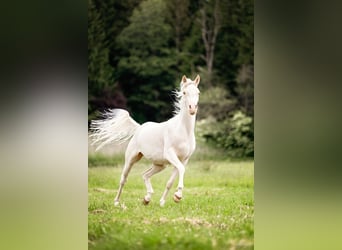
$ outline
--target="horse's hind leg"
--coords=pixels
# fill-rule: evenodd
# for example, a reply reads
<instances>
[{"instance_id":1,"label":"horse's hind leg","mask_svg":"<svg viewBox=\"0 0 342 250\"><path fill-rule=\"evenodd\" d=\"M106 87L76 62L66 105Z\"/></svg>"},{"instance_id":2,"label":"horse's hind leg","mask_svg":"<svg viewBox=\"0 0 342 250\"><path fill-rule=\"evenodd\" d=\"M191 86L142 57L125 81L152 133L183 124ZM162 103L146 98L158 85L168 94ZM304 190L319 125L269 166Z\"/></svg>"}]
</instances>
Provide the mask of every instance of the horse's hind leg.
<instances>
[{"instance_id":1,"label":"horse's hind leg","mask_svg":"<svg viewBox=\"0 0 342 250\"><path fill-rule=\"evenodd\" d=\"M122 191L123 188L127 180L128 175L134 163L135 163L140 160L143 155L139 152L137 153L134 152L126 154L125 161L125 165L122 172L120 182L119 188L116 196L114 200L114 205L117 206L119 205L119 201Z\"/></svg>"},{"instance_id":2,"label":"horse's hind leg","mask_svg":"<svg viewBox=\"0 0 342 250\"><path fill-rule=\"evenodd\" d=\"M146 205L148 205L151 199L152 194L154 193L150 179L153 175L161 171L165 168L165 167L166 166L153 164L151 168L147 169L143 174L142 176L147 190L147 193L143 200L143 204Z\"/></svg>"}]
</instances>

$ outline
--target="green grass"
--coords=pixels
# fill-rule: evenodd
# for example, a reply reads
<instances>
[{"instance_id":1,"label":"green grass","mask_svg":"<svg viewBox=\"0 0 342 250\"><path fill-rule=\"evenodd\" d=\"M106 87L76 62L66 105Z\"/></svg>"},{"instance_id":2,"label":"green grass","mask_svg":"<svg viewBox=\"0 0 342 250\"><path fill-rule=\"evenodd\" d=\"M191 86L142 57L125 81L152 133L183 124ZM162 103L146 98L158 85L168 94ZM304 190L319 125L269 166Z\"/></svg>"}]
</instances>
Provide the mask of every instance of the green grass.
<instances>
[{"instance_id":1,"label":"green grass","mask_svg":"<svg viewBox=\"0 0 342 250\"><path fill-rule=\"evenodd\" d=\"M222 159L199 160L199 157L194 157L187 166L184 180L185 184L182 202L176 203L171 199L177 185L176 181L167 198L165 207L159 207L159 200L172 170L171 166L152 178L152 184L155 192L149 205L144 207L142 200L146 192L141 176L142 172L149 167L150 163L143 159L133 167L121 197L122 207L113 207L113 201L120 177L122 163L115 162L114 166L99 166L95 168L89 168L89 173L88 231L89 249L202 249L254 249L254 232L253 228L254 214L254 161L233 162Z\"/></svg>"},{"instance_id":2,"label":"green grass","mask_svg":"<svg viewBox=\"0 0 342 250\"><path fill-rule=\"evenodd\" d=\"M104 155L106 154L96 153L91 153L93 154L89 154L88 161L88 163L89 167L104 166L115 166L122 165L124 161L124 154L116 154L112 156Z\"/></svg>"}]
</instances>

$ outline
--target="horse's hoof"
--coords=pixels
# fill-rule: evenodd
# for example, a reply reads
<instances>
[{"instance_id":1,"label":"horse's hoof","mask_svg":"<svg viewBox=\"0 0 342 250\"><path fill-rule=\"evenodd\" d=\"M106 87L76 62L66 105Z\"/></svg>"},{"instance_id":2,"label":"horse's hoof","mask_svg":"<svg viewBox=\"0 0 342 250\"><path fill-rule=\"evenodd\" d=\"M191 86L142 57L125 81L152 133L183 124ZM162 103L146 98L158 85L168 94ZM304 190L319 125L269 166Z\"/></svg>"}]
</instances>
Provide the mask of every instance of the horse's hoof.
<instances>
[{"instance_id":1,"label":"horse's hoof","mask_svg":"<svg viewBox=\"0 0 342 250\"><path fill-rule=\"evenodd\" d=\"M160 206L163 207L164 207L165 203L165 200L161 200L160 202Z\"/></svg>"},{"instance_id":2,"label":"horse's hoof","mask_svg":"<svg viewBox=\"0 0 342 250\"><path fill-rule=\"evenodd\" d=\"M150 201L151 200L146 200L144 197L143 201L143 205L148 205Z\"/></svg>"},{"instance_id":3,"label":"horse's hoof","mask_svg":"<svg viewBox=\"0 0 342 250\"><path fill-rule=\"evenodd\" d=\"M177 203L179 203L181 201L182 197L180 197L175 194L174 193L173 200Z\"/></svg>"},{"instance_id":4,"label":"horse's hoof","mask_svg":"<svg viewBox=\"0 0 342 250\"><path fill-rule=\"evenodd\" d=\"M114 206L118 207L120 205L119 201L114 201Z\"/></svg>"}]
</instances>

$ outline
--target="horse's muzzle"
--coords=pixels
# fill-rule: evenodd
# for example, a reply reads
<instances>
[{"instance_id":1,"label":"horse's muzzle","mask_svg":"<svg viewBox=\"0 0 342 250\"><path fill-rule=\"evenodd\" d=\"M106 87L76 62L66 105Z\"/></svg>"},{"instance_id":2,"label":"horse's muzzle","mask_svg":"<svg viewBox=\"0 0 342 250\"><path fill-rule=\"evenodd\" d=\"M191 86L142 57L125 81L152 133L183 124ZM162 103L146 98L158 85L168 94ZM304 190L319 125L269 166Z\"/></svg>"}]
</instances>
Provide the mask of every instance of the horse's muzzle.
<instances>
[{"instance_id":1,"label":"horse's muzzle","mask_svg":"<svg viewBox=\"0 0 342 250\"><path fill-rule=\"evenodd\" d=\"M197 111L197 109L192 109L194 110L189 110L189 114L191 115L195 115Z\"/></svg>"},{"instance_id":2,"label":"horse's muzzle","mask_svg":"<svg viewBox=\"0 0 342 250\"><path fill-rule=\"evenodd\" d=\"M189 114L191 115L195 115L197 111L197 107L199 106L195 105L189 105Z\"/></svg>"}]
</instances>

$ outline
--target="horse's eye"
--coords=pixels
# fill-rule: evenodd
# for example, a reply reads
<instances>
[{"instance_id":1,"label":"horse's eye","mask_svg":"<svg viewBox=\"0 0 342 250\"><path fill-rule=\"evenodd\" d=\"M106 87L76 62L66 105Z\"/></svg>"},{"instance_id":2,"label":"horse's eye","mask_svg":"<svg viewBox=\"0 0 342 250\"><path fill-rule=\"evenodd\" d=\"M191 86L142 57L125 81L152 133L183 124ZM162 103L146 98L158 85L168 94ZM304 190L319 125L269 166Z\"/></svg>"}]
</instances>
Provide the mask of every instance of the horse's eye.
<instances>
[{"instance_id":1,"label":"horse's eye","mask_svg":"<svg viewBox=\"0 0 342 250\"><path fill-rule=\"evenodd\" d=\"M183 91L183 95L186 95L186 93L187 92Z\"/></svg>"}]
</instances>

